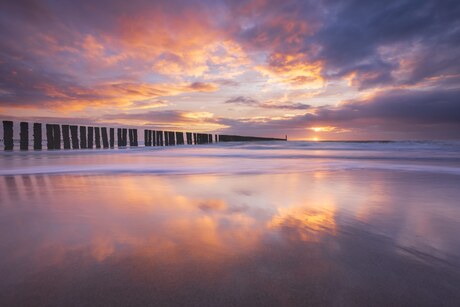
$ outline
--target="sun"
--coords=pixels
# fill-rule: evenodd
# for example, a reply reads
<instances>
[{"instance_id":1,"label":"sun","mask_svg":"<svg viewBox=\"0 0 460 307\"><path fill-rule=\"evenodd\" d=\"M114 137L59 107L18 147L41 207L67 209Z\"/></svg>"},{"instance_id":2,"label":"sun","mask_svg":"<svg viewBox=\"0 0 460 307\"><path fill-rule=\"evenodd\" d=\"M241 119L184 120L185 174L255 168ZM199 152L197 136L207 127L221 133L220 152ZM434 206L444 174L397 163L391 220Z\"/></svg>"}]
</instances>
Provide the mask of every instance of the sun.
<instances>
[{"instance_id":1,"label":"sun","mask_svg":"<svg viewBox=\"0 0 460 307\"><path fill-rule=\"evenodd\" d=\"M320 140L319 139L318 137L313 137L312 140L316 142Z\"/></svg>"}]
</instances>

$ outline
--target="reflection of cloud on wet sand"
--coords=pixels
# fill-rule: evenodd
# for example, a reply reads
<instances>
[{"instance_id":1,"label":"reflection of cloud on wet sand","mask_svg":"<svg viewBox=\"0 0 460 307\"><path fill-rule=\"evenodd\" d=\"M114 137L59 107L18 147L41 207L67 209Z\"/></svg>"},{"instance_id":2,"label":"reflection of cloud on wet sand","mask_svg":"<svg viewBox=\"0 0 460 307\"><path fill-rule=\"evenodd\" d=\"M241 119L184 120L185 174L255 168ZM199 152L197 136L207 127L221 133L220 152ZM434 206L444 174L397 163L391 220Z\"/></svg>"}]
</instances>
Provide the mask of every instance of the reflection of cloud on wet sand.
<instances>
[{"instance_id":1,"label":"reflection of cloud on wet sand","mask_svg":"<svg viewBox=\"0 0 460 307\"><path fill-rule=\"evenodd\" d=\"M308 174L265 177L249 176L138 176L128 175L106 176L43 176L44 180L11 178L0 181L1 185L17 191L22 200L21 215L11 215L8 220L2 219L0 230L4 233L18 222L22 225L11 237L7 246L19 246L7 254L12 268L22 268L22 273L3 270L13 285L0 290L0 299L8 303L14 300L25 305L38 301L48 303L65 299L83 305L98 300L108 305L127 304L145 305L154 302L160 305L334 305L338 302L353 302L358 306L370 301L386 305L428 304L437 302L441 296L446 301L459 299L452 286L460 283L452 268L432 259L422 261L413 254L402 253L394 238L376 234L368 225L351 215L345 217L339 201L352 193L352 186L346 189L339 182L334 185L334 192L324 196L319 186L332 182L327 174L314 180ZM231 192L241 190L243 185L257 197ZM306 181L310 183L308 193L300 188ZM248 206L239 211L233 209L246 202ZM11 214L19 207L6 206ZM441 282L432 276L445 275ZM346 202L358 201L351 196ZM400 278L393 272L404 272ZM49 192L37 195L37 190Z\"/></svg>"},{"instance_id":2,"label":"reflection of cloud on wet sand","mask_svg":"<svg viewBox=\"0 0 460 307\"><path fill-rule=\"evenodd\" d=\"M336 235L336 225L334 211L323 208L317 209L313 209L298 207L296 208L282 208L278 209L278 214L274 216L272 220L268 223L269 228L283 231L291 240L310 241L319 241L321 236L325 234Z\"/></svg>"}]
</instances>

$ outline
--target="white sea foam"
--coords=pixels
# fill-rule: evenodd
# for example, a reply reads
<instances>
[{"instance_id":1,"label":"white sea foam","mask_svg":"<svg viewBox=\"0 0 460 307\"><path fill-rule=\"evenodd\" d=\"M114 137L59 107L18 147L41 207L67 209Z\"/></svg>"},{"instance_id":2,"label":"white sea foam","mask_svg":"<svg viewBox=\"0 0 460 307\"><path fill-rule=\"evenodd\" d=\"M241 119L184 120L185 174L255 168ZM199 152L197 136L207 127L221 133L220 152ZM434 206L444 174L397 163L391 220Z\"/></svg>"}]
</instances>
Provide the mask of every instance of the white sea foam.
<instances>
[{"instance_id":1,"label":"white sea foam","mask_svg":"<svg viewBox=\"0 0 460 307\"><path fill-rule=\"evenodd\" d=\"M351 170L356 169L376 169L396 171L417 171L460 175L460 142L262 142L260 143L222 143L209 145L165 147L141 147L133 149L109 150L76 150L12 152L4 152L0 154L0 175L51 174L80 173L84 174L103 173L174 174L223 174L272 173Z\"/></svg>"}]
</instances>

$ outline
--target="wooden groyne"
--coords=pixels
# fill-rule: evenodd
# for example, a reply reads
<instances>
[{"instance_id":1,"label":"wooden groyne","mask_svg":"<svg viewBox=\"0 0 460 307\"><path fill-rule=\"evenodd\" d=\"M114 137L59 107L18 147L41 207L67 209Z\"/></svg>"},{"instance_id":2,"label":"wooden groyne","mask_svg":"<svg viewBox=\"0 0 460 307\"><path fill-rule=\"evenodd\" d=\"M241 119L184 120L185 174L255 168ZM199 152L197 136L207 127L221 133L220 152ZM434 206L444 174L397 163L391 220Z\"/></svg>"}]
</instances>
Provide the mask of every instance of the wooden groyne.
<instances>
[{"instance_id":1,"label":"wooden groyne","mask_svg":"<svg viewBox=\"0 0 460 307\"><path fill-rule=\"evenodd\" d=\"M249 136L229 135L218 135L218 142L243 142L264 141L287 141L287 136L285 139L277 138L255 137L251 136Z\"/></svg>"},{"instance_id":2,"label":"wooden groyne","mask_svg":"<svg viewBox=\"0 0 460 307\"><path fill-rule=\"evenodd\" d=\"M48 150L75 149L127 148L129 140L129 147L139 147L138 134L138 129L132 128L116 128L117 133L115 142L115 128L70 125L64 124L45 124L46 138L46 147ZM163 146L192 145L207 144L221 142L276 141L283 141L288 139L230 135L225 135L202 133L167 131L144 129L144 147ZM12 121L3 121L3 136L4 150L14 150L14 125ZM29 137L29 122L19 122L19 149L24 151L29 149L30 138ZM33 144L32 148L35 150L42 150L43 146L42 127L42 123L33 123Z\"/></svg>"}]
</instances>

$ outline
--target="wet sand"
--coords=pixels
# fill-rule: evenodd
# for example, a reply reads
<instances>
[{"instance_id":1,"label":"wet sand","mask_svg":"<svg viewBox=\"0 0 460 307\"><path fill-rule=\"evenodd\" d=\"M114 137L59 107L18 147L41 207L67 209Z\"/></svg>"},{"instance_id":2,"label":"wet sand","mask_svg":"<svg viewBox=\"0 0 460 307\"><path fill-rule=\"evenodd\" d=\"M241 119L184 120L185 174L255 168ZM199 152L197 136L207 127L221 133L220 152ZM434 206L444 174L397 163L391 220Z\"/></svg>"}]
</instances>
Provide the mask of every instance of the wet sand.
<instances>
[{"instance_id":1,"label":"wet sand","mask_svg":"<svg viewBox=\"0 0 460 307\"><path fill-rule=\"evenodd\" d=\"M91 305L224 306L457 306L460 301L460 189L460 176L448 173L379 169L351 169L295 171L283 172L283 161L277 161L279 172L264 168L244 174L228 172L176 174L152 173L45 173L0 175L0 301L2 306L87 306ZM203 163L217 166L222 159L206 157ZM79 164L80 158L66 156L68 163ZM133 162L138 158L129 155L122 158ZM101 159L89 153L84 159Z\"/></svg>"}]
</instances>

